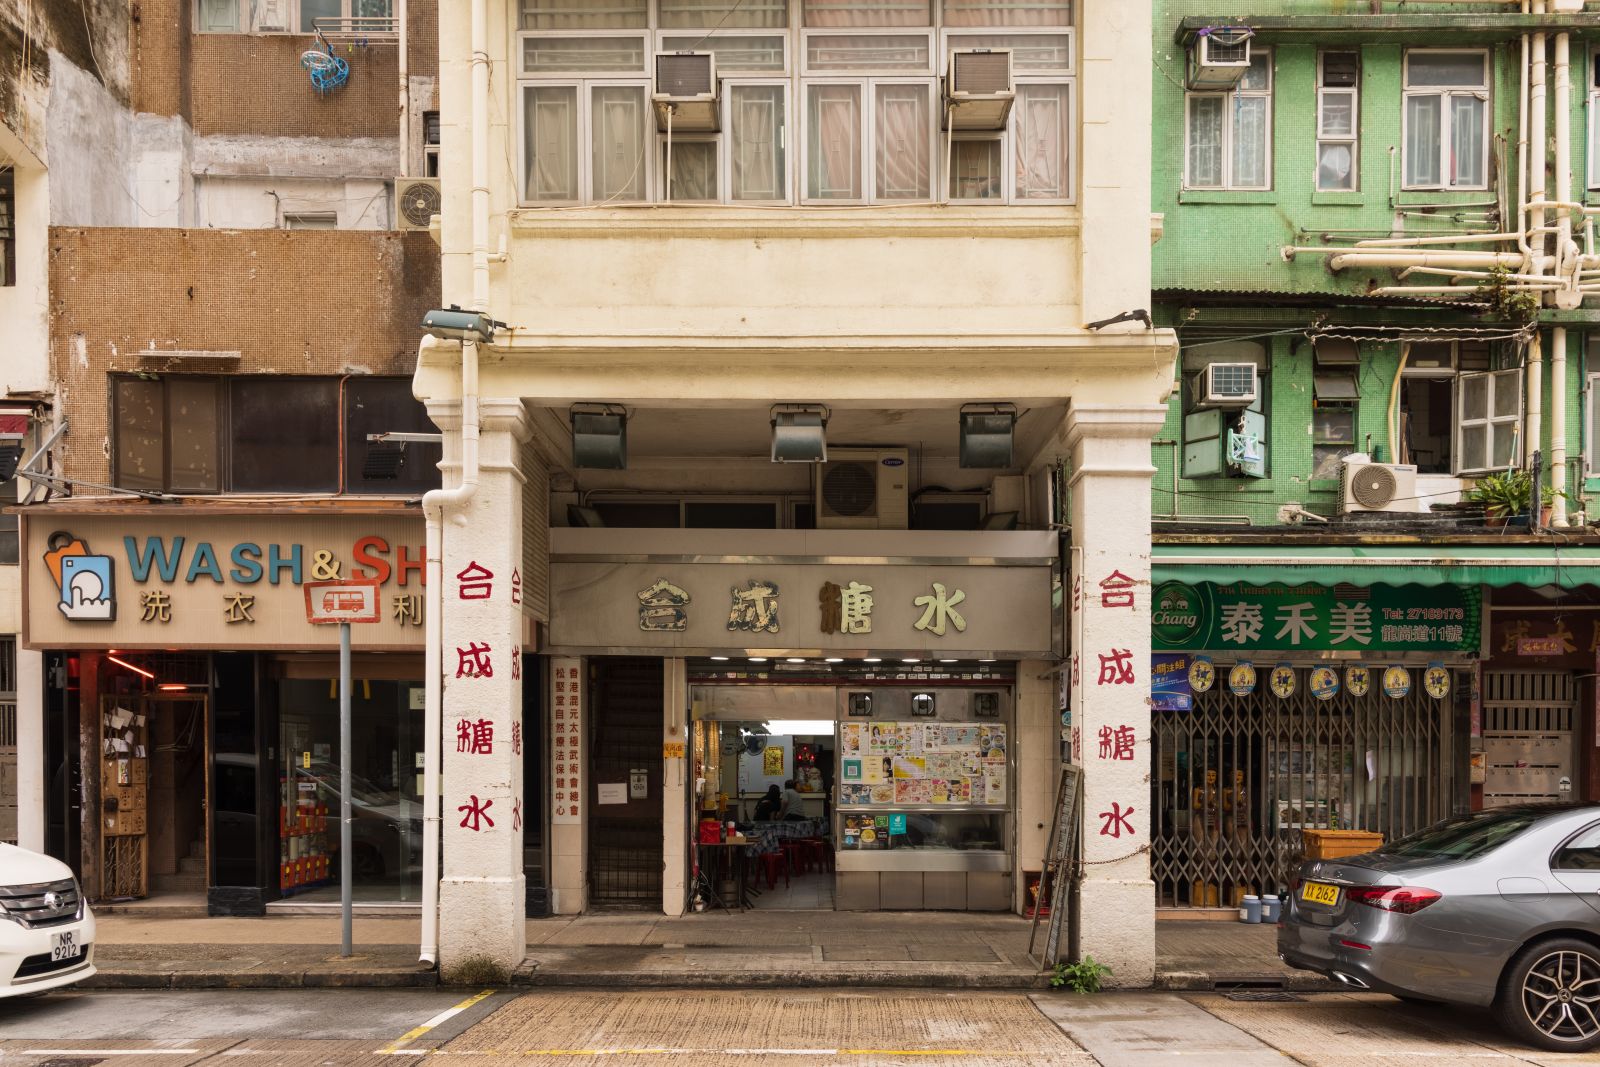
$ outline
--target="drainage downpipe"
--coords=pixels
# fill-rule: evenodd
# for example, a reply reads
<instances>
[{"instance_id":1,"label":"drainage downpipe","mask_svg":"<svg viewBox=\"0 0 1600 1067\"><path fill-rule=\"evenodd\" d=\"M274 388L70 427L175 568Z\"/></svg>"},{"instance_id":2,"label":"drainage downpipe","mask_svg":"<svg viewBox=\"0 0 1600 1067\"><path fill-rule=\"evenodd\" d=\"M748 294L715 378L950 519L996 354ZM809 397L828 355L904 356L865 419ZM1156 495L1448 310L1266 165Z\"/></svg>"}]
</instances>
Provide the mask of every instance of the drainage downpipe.
<instances>
[{"instance_id":1,"label":"drainage downpipe","mask_svg":"<svg viewBox=\"0 0 1600 1067\"><path fill-rule=\"evenodd\" d=\"M1557 492L1552 501L1551 526L1565 528L1567 523L1564 491L1566 487L1566 369L1567 341L1565 327L1554 327L1551 332L1551 378L1550 418L1551 422L1550 480ZM1555 172L1558 185L1557 199L1567 202L1572 196L1571 141L1570 34L1563 32L1555 36L1555 125L1556 145ZM1555 274L1564 275L1573 292L1577 292L1579 267L1572 238L1572 215L1563 209L1558 215ZM1530 510L1542 506L1540 501L1530 503Z\"/></svg>"},{"instance_id":2,"label":"drainage downpipe","mask_svg":"<svg viewBox=\"0 0 1600 1067\"><path fill-rule=\"evenodd\" d=\"M1546 274L1543 262L1547 239L1543 231L1546 223L1547 177L1547 35L1541 31L1532 35L1532 55L1530 65L1530 92L1527 136L1530 146L1524 203L1528 205L1529 215L1523 227L1528 233L1532 254L1527 274ZM1545 10L1544 0L1532 0L1532 14L1543 14Z\"/></svg>"},{"instance_id":3,"label":"drainage downpipe","mask_svg":"<svg viewBox=\"0 0 1600 1067\"><path fill-rule=\"evenodd\" d=\"M463 508L475 498L479 482L479 344L463 341L460 412L461 454L461 482L456 487L426 492L422 500L426 523L425 620L425 694L424 817L421 962L438 963L439 915L442 706L442 540L444 511L447 507ZM489 302L488 261L488 114L489 60L487 48L487 0L472 0L471 17L471 172L472 289L474 310L487 313Z\"/></svg>"},{"instance_id":4,"label":"drainage downpipe","mask_svg":"<svg viewBox=\"0 0 1600 1067\"><path fill-rule=\"evenodd\" d=\"M399 88L399 169L396 173L403 177L411 175L410 156L410 136L411 114L409 91L407 0L396 0L395 7L398 34L397 57Z\"/></svg>"}]
</instances>

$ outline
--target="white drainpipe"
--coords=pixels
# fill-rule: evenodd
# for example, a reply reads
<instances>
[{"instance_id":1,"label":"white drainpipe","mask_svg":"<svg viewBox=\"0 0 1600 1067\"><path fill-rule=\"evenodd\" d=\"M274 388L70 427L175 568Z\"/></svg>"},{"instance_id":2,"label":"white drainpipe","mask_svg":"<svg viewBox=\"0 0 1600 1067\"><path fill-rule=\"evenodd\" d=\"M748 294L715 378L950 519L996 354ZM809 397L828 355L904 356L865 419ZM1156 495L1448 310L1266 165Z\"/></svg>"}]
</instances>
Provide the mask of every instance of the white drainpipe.
<instances>
[{"instance_id":1,"label":"white drainpipe","mask_svg":"<svg viewBox=\"0 0 1600 1067\"><path fill-rule=\"evenodd\" d=\"M1551 373L1552 377L1551 416L1550 484L1555 490L1564 491L1566 487L1566 409L1565 392L1567 339L1565 327L1554 327L1551 332ZM1551 522L1552 527L1564 527L1568 525L1564 496L1558 494L1553 498ZM1529 508L1539 507L1541 502L1533 502Z\"/></svg>"},{"instance_id":2,"label":"white drainpipe","mask_svg":"<svg viewBox=\"0 0 1600 1067\"><path fill-rule=\"evenodd\" d=\"M463 340L460 420L461 446L461 484L451 489L431 490L422 497L426 521L424 832L421 961L430 964L438 961L439 917L438 908L440 844L442 692L442 527L446 507L465 508L475 497L479 481L479 448L478 343ZM474 310L487 314L489 309L488 246L489 210L488 173L489 169L488 130L489 73L487 0L471 0L471 171L472 293ZM457 521L465 523L465 515L458 513Z\"/></svg>"},{"instance_id":3,"label":"white drainpipe","mask_svg":"<svg viewBox=\"0 0 1600 1067\"><path fill-rule=\"evenodd\" d=\"M407 0L396 0L395 7L398 35L398 72L400 100L399 145L399 169L396 173L403 177L410 175L410 129L411 115L409 94Z\"/></svg>"},{"instance_id":4,"label":"white drainpipe","mask_svg":"<svg viewBox=\"0 0 1600 1067\"><path fill-rule=\"evenodd\" d=\"M1555 115L1557 200L1568 201L1572 194L1571 130L1570 34L1563 32L1556 35L1555 52ZM1564 491L1566 476L1566 331L1564 327L1554 327L1551 336L1551 359L1552 389L1550 401L1551 436L1550 465L1550 483L1555 489ZM1569 211L1561 210L1557 223L1556 270L1563 275L1570 274L1569 283L1576 290L1578 265L1573 256L1577 249L1572 240L1572 217ZM1567 527L1565 497L1558 494L1553 500L1551 526ZM1530 505L1530 510L1541 505L1536 501Z\"/></svg>"}]
</instances>

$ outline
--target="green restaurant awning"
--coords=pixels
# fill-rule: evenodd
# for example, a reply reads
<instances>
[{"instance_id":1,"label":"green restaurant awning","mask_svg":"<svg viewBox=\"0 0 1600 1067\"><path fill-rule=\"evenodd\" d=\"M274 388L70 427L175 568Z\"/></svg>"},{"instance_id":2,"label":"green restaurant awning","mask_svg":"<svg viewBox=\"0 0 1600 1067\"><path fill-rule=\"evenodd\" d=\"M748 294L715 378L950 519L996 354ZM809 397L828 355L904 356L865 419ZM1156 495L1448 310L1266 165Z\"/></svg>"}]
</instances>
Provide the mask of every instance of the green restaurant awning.
<instances>
[{"instance_id":1,"label":"green restaurant awning","mask_svg":"<svg viewBox=\"0 0 1600 1067\"><path fill-rule=\"evenodd\" d=\"M1600 585L1600 546L1488 545L1477 544L1441 545L1250 545L1236 544L1155 544L1152 551L1153 581L1226 584L1316 583L1326 585L1420 585L1557 586L1569 589L1591 584Z\"/></svg>"}]
</instances>

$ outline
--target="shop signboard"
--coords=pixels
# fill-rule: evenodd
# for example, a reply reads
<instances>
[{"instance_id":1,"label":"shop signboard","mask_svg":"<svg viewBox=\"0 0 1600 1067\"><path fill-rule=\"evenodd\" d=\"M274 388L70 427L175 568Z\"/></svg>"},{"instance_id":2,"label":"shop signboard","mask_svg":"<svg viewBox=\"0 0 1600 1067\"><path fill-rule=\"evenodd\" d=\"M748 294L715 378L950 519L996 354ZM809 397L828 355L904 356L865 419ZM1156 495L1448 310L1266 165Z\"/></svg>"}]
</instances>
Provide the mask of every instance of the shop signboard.
<instances>
[{"instance_id":1,"label":"shop signboard","mask_svg":"<svg viewBox=\"0 0 1600 1067\"><path fill-rule=\"evenodd\" d=\"M1600 611L1578 608L1570 610L1524 610L1496 607L1492 614L1487 652L1491 667L1501 669L1560 669L1587 670L1592 668L1596 654L1600 652Z\"/></svg>"},{"instance_id":2,"label":"shop signboard","mask_svg":"<svg viewBox=\"0 0 1600 1067\"><path fill-rule=\"evenodd\" d=\"M1377 585L1355 591L1317 584L1224 585L1170 581L1159 584L1153 593L1152 636L1155 649L1230 651L1339 651L1368 653L1441 652L1472 652L1478 649L1482 597L1477 587Z\"/></svg>"},{"instance_id":3,"label":"shop signboard","mask_svg":"<svg viewBox=\"0 0 1600 1067\"><path fill-rule=\"evenodd\" d=\"M420 513L196 515L186 509L179 513L23 515L25 643L34 648L337 649L339 630L322 622L367 621L352 634L356 647L366 650L411 650L423 645L423 524Z\"/></svg>"}]
</instances>

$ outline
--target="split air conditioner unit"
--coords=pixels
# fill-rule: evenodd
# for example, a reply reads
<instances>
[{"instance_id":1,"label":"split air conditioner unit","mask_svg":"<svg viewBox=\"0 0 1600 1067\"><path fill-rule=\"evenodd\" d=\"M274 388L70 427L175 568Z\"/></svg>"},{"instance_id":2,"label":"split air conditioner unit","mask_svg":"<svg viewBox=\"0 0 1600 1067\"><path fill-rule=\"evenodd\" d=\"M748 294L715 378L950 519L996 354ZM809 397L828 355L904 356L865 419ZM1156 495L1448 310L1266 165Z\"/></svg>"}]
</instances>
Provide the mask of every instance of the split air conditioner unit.
<instances>
[{"instance_id":1,"label":"split air conditioner unit","mask_svg":"<svg viewBox=\"0 0 1600 1067\"><path fill-rule=\"evenodd\" d=\"M816 527L820 529L907 529L909 513L909 453L907 449L868 449L830 448L827 462L818 464L814 478Z\"/></svg>"},{"instance_id":2,"label":"split air conditioner unit","mask_svg":"<svg viewBox=\"0 0 1600 1067\"><path fill-rule=\"evenodd\" d=\"M1255 363L1234 363L1219 362L1206 365L1196 378L1193 394L1195 408L1245 408L1255 403L1258 397L1258 369Z\"/></svg>"},{"instance_id":3,"label":"split air conditioner unit","mask_svg":"<svg viewBox=\"0 0 1600 1067\"><path fill-rule=\"evenodd\" d=\"M1188 88L1199 90L1227 90L1237 85L1251 65L1251 30L1241 29L1214 29L1197 38L1189 51Z\"/></svg>"},{"instance_id":4,"label":"split air conditioner unit","mask_svg":"<svg viewBox=\"0 0 1600 1067\"><path fill-rule=\"evenodd\" d=\"M442 213L440 182L438 178L398 177L395 181L396 210L395 214L396 228L403 231L429 230L432 216Z\"/></svg>"},{"instance_id":5,"label":"split air conditioner unit","mask_svg":"<svg viewBox=\"0 0 1600 1067\"><path fill-rule=\"evenodd\" d=\"M1417 512L1417 469L1415 465L1380 464L1371 462L1365 454L1352 454L1344 458L1341 469L1341 513L1374 512Z\"/></svg>"},{"instance_id":6,"label":"split air conditioner unit","mask_svg":"<svg viewBox=\"0 0 1600 1067\"><path fill-rule=\"evenodd\" d=\"M946 128L958 131L1004 131L1015 97L1012 75L1012 54L1011 50L957 49L951 51L944 86Z\"/></svg>"},{"instance_id":7,"label":"split air conditioner unit","mask_svg":"<svg viewBox=\"0 0 1600 1067\"><path fill-rule=\"evenodd\" d=\"M719 128L718 83L713 52L677 52L660 54L656 56L655 84L652 99L659 129L688 133L716 132Z\"/></svg>"}]
</instances>

